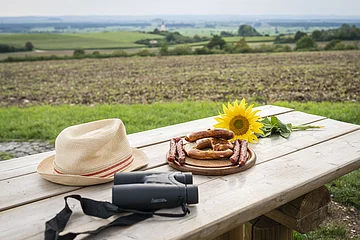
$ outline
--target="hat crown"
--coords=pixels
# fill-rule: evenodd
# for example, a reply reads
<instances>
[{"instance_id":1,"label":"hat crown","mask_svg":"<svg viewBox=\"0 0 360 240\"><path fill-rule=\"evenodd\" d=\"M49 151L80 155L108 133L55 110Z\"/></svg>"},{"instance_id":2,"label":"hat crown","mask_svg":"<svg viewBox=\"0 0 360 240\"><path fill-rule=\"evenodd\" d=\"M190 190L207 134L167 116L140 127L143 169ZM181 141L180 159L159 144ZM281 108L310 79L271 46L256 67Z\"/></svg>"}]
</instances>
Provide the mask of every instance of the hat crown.
<instances>
[{"instance_id":1,"label":"hat crown","mask_svg":"<svg viewBox=\"0 0 360 240\"><path fill-rule=\"evenodd\" d=\"M82 175L100 170L126 159L130 157L132 153L132 150L128 141L124 124L120 119L108 119L72 126L65 129L58 135L55 144L55 149L56 153L54 161L54 169L65 174Z\"/></svg>"}]
</instances>

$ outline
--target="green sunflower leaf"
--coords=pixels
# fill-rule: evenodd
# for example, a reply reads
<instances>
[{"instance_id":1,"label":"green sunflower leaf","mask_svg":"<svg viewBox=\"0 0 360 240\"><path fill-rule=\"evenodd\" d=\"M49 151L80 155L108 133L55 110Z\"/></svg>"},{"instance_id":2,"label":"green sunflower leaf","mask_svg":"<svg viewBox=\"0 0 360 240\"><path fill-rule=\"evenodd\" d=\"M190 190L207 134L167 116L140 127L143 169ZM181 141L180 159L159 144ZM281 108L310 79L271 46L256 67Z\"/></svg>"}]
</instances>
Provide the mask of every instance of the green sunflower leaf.
<instances>
[{"instance_id":1,"label":"green sunflower leaf","mask_svg":"<svg viewBox=\"0 0 360 240\"><path fill-rule=\"evenodd\" d=\"M257 134L257 137L261 137L263 138L268 137L274 134L278 134L282 137L287 138L289 138L292 132L298 130L305 130L315 128L320 128L323 126L314 126L306 125L294 126L290 123L287 124L282 122L275 116L270 116L272 117L266 117L258 121L264 125L261 129L262 130L264 134Z\"/></svg>"}]
</instances>

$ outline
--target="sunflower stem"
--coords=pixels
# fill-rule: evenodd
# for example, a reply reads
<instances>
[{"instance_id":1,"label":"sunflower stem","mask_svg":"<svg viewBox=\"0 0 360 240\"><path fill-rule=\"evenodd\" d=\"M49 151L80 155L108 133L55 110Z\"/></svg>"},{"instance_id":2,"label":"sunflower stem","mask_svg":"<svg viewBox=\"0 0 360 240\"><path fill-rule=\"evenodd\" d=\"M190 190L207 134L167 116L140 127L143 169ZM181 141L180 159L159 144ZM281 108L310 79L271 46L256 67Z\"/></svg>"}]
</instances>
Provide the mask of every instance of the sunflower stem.
<instances>
[{"instance_id":1,"label":"sunflower stem","mask_svg":"<svg viewBox=\"0 0 360 240\"><path fill-rule=\"evenodd\" d=\"M297 126L293 126L291 127L292 131L297 131L311 129L317 129L322 128L325 126L320 126L304 125L299 125Z\"/></svg>"}]
</instances>

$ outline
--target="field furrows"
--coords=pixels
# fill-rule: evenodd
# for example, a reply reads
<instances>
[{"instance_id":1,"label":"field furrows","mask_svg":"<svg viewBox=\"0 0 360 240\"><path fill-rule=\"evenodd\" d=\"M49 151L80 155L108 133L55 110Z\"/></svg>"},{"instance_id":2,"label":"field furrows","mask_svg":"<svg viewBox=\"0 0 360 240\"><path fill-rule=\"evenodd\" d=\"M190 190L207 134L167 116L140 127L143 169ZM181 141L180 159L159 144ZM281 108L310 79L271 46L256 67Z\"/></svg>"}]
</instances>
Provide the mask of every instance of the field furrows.
<instances>
[{"instance_id":1,"label":"field furrows","mask_svg":"<svg viewBox=\"0 0 360 240\"><path fill-rule=\"evenodd\" d=\"M202 56L123 58L97 59L10 63L0 64L0 106L15 106L47 104L55 105L59 104L144 103L167 101L198 100L223 101L237 98L246 97L265 103L282 100L311 101L360 101L360 51L339 51L337 52L316 52L269 54L213 55Z\"/></svg>"}]
</instances>

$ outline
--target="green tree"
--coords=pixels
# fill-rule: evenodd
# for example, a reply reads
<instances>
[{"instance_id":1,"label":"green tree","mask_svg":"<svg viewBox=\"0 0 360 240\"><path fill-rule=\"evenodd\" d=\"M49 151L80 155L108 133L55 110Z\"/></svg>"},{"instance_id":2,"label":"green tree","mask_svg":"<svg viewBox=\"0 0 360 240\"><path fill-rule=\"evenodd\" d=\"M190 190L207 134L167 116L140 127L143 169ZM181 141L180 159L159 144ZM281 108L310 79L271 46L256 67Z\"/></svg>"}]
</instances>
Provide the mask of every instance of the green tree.
<instances>
[{"instance_id":1,"label":"green tree","mask_svg":"<svg viewBox=\"0 0 360 240\"><path fill-rule=\"evenodd\" d=\"M307 33L301 32L302 31L297 31L294 37L295 42L296 42L302 38L302 37L307 36Z\"/></svg>"},{"instance_id":2,"label":"green tree","mask_svg":"<svg viewBox=\"0 0 360 240\"><path fill-rule=\"evenodd\" d=\"M296 50L303 49L307 49L316 48L316 44L314 40L309 36L304 36L296 42Z\"/></svg>"},{"instance_id":3,"label":"green tree","mask_svg":"<svg viewBox=\"0 0 360 240\"><path fill-rule=\"evenodd\" d=\"M244 25L240 25L238 31L238 35L241 36L261 36L261 34L256 31L256 29L249 25L243 24Z\"/></svg>"},{"instance_id":4,"label":"green tree","mask_svg":"<svg viewBox=\"0 0 360 240\"><path fill-rule=\"evenodd\" d=\"M34 48L33 44L29 41L27 43L26 41L25 47L27 50L32 51Z\"/></svg>"},{"instance_id":5,"label":"green tree","mask_svg":"<svg viewBox=\"0 0 360 240\"><path fill-rule=\"evenodd\" d=\"M315 39L313 40L317 41L321 40L322 36L322 35L321 31L317 30L313 31L311 35L312 39Z\"/></svg>"},{"instance_id":6,"label":"green tree","mask_svg":"<svg viewBox=\"0 0 360 240\"><path fill-rule=\"evenodd\" d=\"M220 36L223 37L230 37L234 36L234 34L230 32L225 31L221 31Z\"/></svg>"},{"instance_id":7,"label":"green tree","mask_svg":"<svg viewBox=\"0 0 360 240\"><path fill-rule=\"evenodd\" d=\"M208 48L210 49L217 48L222 49L223 47L226 43L227 42L218 35L214 35L210 41L207 45Z\"/></svg>"},{"instance_id":8,"label":"green tree","mask_svg":"<svg viewBox=\"0 0 360 240\"><path fill-rule=\"evenodd\" d=\"M328 42L324 48L324 50L333 50L335 46L339 43L341 43L341 41L339 40L333 40L329 42L329 44Z\"/></svg>"},{"instance_id":9,"label":"green tree","mask_svg":"<svg viewBox=\"0 0 360 240\"><path fill-rule=\"evenodd\" d=\"M194 35L193 39L197 42L203 41L202 40L200 36L196 34L197 35Z\"/></svg>"},{"instance_id":10,"label":"green tree","mask_svg":"<svg viewBox=\"0 0 360 240\"><path fill-rule=\"evenodd\" d=\"M228 53L233 53L235 50L236 46L234 44L230 43L226 43L223 47L224 51Z\"/></svg>"},{"instance_id":11,"label":"green tree","mask_svg":"<svg viewBox=\"0 0 360 240\"><path fill-rule=\"evenodd\" d=\"M161 44L160 53L159 51L160 55L164 56L167 55L168 55L168 46L165 42Z\"/></svg>"},{"instance_id":12,"label":"green tree","mask_svg":"<svg viewBox=\"0 0 360 240\"><path fill-rule=\"evenodd\" d=\"M252 51L251 47L248 44L245 39L246 38L242 38L236 43L235 48L235 52L238 53L248 53Z\"/></svg>"}]
</instances>

